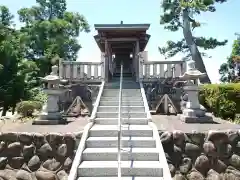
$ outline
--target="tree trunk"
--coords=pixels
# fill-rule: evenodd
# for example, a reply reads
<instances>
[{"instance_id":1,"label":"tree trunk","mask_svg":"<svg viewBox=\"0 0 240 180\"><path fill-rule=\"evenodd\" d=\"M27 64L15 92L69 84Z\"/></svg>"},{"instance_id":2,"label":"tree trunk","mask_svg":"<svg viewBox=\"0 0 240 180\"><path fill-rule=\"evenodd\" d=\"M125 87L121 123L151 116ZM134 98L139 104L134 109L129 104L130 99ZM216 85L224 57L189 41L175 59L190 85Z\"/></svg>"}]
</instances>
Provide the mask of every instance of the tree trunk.
<instances>
[{"instance_id":1,"label":"tree trunk","mask_svg":"<svg viewBox=\"0 0 240 180\"><path fill-rule=\"evenodd\" d=\"M14 115L16 107L16 106L15 104L12 108L12 115Z\"/></svg>"},{"instance_id":2,"label":"tree trunk","mask_svg":"<svg viewBox=\"0 0 240 180\"><path fill-rule=\"evenodd\" d=\"M196 69L203 73L206 73L206 76L200 79L199 79L201 83L211 83L211 82L208 75L200 53L197 46L194 41L193 38L191 30L190 22L189 18L189 14L188 9L184 9L183 12L183 34L187 44L190 50L192 58L195 62Z\"/></svg>"},{"instance_id":3,"label":"tree trunk","mask_svg":"<svg viewBox=\"0 0 240 180\"><path fill-rule=\"evenodd\" d=\"M7 111L8 109L8 105L7 107L4 103L2 114L2 116L6 116Z\"/></svg>"}]
</instances>

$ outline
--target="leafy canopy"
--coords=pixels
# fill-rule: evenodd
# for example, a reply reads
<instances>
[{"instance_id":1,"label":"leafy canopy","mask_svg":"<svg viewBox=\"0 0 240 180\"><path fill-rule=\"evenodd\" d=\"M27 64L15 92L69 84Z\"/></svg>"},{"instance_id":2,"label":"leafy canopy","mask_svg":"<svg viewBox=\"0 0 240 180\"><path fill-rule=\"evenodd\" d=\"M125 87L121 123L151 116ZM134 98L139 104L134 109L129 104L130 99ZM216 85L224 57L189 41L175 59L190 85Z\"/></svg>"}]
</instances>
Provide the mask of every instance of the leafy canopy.
<instances>
[{"instance_id":1,"label":"leafy canopy","mask_svg":"<svg viewBox=\"0 0 240 180\"><path fill-rule=\"evenodd\" d=\"M4 6L0 6L0 63L0 101L4 108L3 115L4 115L6 111L9 107L14 106L17 102L24 94L24 88L25 84L24 82L25 74L19 74L18 66L21 61L25 47L22 43L22 37L20 32L12 28L13 24L13 16L10 12L8 8Z\"/></svg>"},{"instance_id":2,"label":"leafy canopy","mask_svg":"<svg viewBox=\"0 0 240 180\"><path fill-rule=\"evenodd\" d=\"M237 68L236 65L238 63L240 63L240 35L238 34L236 34L237 36L236 40L234 40L232 48L232 53L231 51L230 57L227 58L227 62L222 64L220 67L219 72L221 76L220 80L223 82L230 82L239 81L240 75L240 69L239 65Z\"/></svg>"},{"instance_id":3,"label":"leafy canopy","mask_svg":"<svg viewBox=\"0 0 240 180\"><path fill-rule=\"evenodd\" d=\"M3 116L10 107L14 108L19 100L27 100L32 97L32 90L37 88L40 84L38 77L47 75L51 69L52 64L56 64L61 59L74 61L77 57L77 52L81 47L77 39L80 32L89 32L90 28L87 21L84 16L78 13L68 12L66 8L66 0L36 0L36 5L29 8L23 8L18 11L19 19L23 26L18 30L14 28L13 20L13 16L6 6L0 6L0 89L0 104L3 109Z\"/></svg>"},{"instance_id":4,"label":"leafy canopy","mask_svg":"<svg viewBox=\"0 0 240 180\"><path fill-rule=\"evenodd\" d=\"M36 0L37 5L33 6L30 8L23 8L18 11L20 21L25 24L21 31L26 34L26 42L28 49L27 48L26 59L38 60L38 66L41 70L41 75L44 75L50 71L51 67L51 59L57 56L65 60L70 60L74 61L77 57L77 53L81 47L78 42L77 38L82 31L89 32L89 25L87 21L84 16L78 13L68 12L66 6L66 0Z\"/></svg>"},{"instance_id":5,"label":"leafy canopy","mask_svg":"<svg viewBox=\"0 0 240 180\"><path fill-rule=\"evenodd\" d=\"M165 29L175 32L183 28L184 28L183 23L183 11L187 11L189 16L189 22L190 20L192 31L196 28L201 27L202 24L194 19L194 16L200 15L203 12L208 12L206 11L212 12L216 11L215 4L218 3L222 3L227 0L163 0L161 7L163 9L163 13L160 17L160 24L163 24ZM191 56L189 48L185 38L184 38L176 42L172 41L167 41L166 47L159 48L160 53L162 54L167 58L172 57L179 53L185 53L185 59L188 60ZM208 38L204 37L192 37L195 44L199 47L204 50L214 49L218 46L222 46L226 44L228 40L219 41L212 37ZM204 51L200 53L203 56L208 56Z\"/></svg>"}]
</instances>

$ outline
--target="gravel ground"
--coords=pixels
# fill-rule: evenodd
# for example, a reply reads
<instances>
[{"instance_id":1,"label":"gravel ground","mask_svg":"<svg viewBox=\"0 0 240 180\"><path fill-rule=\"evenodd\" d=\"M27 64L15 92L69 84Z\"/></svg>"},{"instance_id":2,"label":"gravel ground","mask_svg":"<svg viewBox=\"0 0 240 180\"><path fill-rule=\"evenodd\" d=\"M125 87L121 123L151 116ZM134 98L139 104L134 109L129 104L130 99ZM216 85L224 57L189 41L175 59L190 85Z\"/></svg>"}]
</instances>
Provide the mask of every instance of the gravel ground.
<instances>
[{"instance_id":1,"label":"gravel ground","mask_svg":"<svg viewBox=\"0 0 240 180\"><path fill-rule=\"evenodd\" d=\"M19 122L21 121L13 122L12 120L8 119L4 121L0 121L0 131L3 132L37 132L41 133L56 132L64 133L71 132L78 132L83 130L85 126L88 122L88 117L80 117L76 118L69 118L68 121L70 123L63 125L32 125L32 120L30 120L26 122ZM240 129L240 125L234 124L230 122L216 118L214 118L214 123L212 124L195 124L185 123L179 120L177 116L157 115L152 115L153 123L154 121L157 126L158 130L167 131L181 130L182 131L186 133L189 132L196 131L201 132L205 132L211 130L221 130L236 129Z\"/></svg>"},{"instance_id":2,"label":"gravel ground","mask_svg":"<svg viewBox=\"0 0 240 180\"><path fill-rule=\"evenodd\" d=\"M40 133L57 132L63 133L72 132L77 132L82 131L85 126L88 122L88 117L79 117L77 118L69 118L68 120L68 124L62 125L32 125L32 120L26 121L28 122L22 122L18 121L14 122L11 120L5 120L5 122L1 121L0 124L0 131L3 132L36 132Z\"/></svg>"},{"instance_id":3,"label":"gravel ground","mask_svg":"<svg viewBox=\"0 0 240 180\"><path fill-rule=\"evenodd\" d=\"M153 123L154 121L159 130L168 131L180 130L186 133L189 132L195 131L200 132L205 132L211 130L221 130L236 129L240 129L240 125L234 124L230 122L225 120L221 120L220 118L212 118L214 119L214 123L211 124L207 123L203 124L197 123L186 123L179 120L177 116L172 116L174 115L169 116L165 115L152 115Z\"/></svg>"}]
</instances>

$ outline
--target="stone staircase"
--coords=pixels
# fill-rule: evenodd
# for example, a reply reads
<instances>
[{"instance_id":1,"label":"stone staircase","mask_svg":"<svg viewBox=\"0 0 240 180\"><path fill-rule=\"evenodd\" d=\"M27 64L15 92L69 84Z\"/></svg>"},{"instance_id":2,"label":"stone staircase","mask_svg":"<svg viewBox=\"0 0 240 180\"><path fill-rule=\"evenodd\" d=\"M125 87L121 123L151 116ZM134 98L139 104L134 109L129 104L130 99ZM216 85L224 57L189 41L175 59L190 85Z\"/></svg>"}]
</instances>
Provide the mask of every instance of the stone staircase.
<instances>
[{"instance_id":1,"label":"stone staircase","mask_svg":"<svg viewBox=\"0 0 240 180\"><path fill-rule=\"evenodd\" d=\"M165 158L161 163L161 157L165 157L162 149L158 147L156 137L154 137L153 129L149 124L149 120L145 108L142 94L139 83L134 82L131 78L123 78L122 91L122 131L121 168L122 180L146 180L147 177L150 180L165 180L164 175L169 178L168 169ZM78 180L113 180L117 179L118 173L118 163L117 159L118 155L118 112L119 78L113 78L113 80L105 85L99 103L93 125L88 132L83 151L82 149L81 161L77 169L77 176Z\"/></svg>"}]
</instances>

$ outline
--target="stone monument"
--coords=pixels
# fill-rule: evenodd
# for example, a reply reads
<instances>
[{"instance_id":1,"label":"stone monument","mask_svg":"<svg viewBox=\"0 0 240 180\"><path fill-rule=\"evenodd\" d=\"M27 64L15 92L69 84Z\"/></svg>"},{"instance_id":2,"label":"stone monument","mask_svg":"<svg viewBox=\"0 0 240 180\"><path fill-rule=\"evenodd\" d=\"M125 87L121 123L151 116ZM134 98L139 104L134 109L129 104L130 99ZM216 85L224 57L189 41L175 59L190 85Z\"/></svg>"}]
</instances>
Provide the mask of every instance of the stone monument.
<instances>
[{"instance_id":1,"label":"stone monument","mask_svg":"<svg viewBox=\"0 0 240 180\"><path fill-rule=\"evenodd\" d=\"M190 60L188 66L189 70L182 75L184 76L180 76L180 79L187 81L186 82L185 86L183 88L185 92L188 96L185 108L182 110L182 114L179 115L180 120L181 120L187 123L208 123L213 122L213 120L212 116L207 116L205 113L205 109L201 107L198 97L199 89L198 85L196 82L198 79L206 75L206 73L202 73L198 70L195 67L195 62L192 60Z\"/></svg>"},{"instance_id":2,"label":"stone monument","mask_svg":"<svg viewBox=\"0 0 240 180\"><path fill-rule=\"evenodd\" d=\"M41 125L47 124L45 125L50 124L52 125L57 124L64 123L65 121L62 116L62 114L60 106L60 96L67 92L68 90L61 87L60 86L60 79L58 75L58 66L54 65L56 66L52 66L52 71L49 76L48 74L46 77L42 78L41 79L44 84L44 88L43 90L47 95L47 102L43 107L42 111L39 118L34 121L33 120L33 124L39 124L37 125L43 124Z\"/></svg>"}]
</instances>

